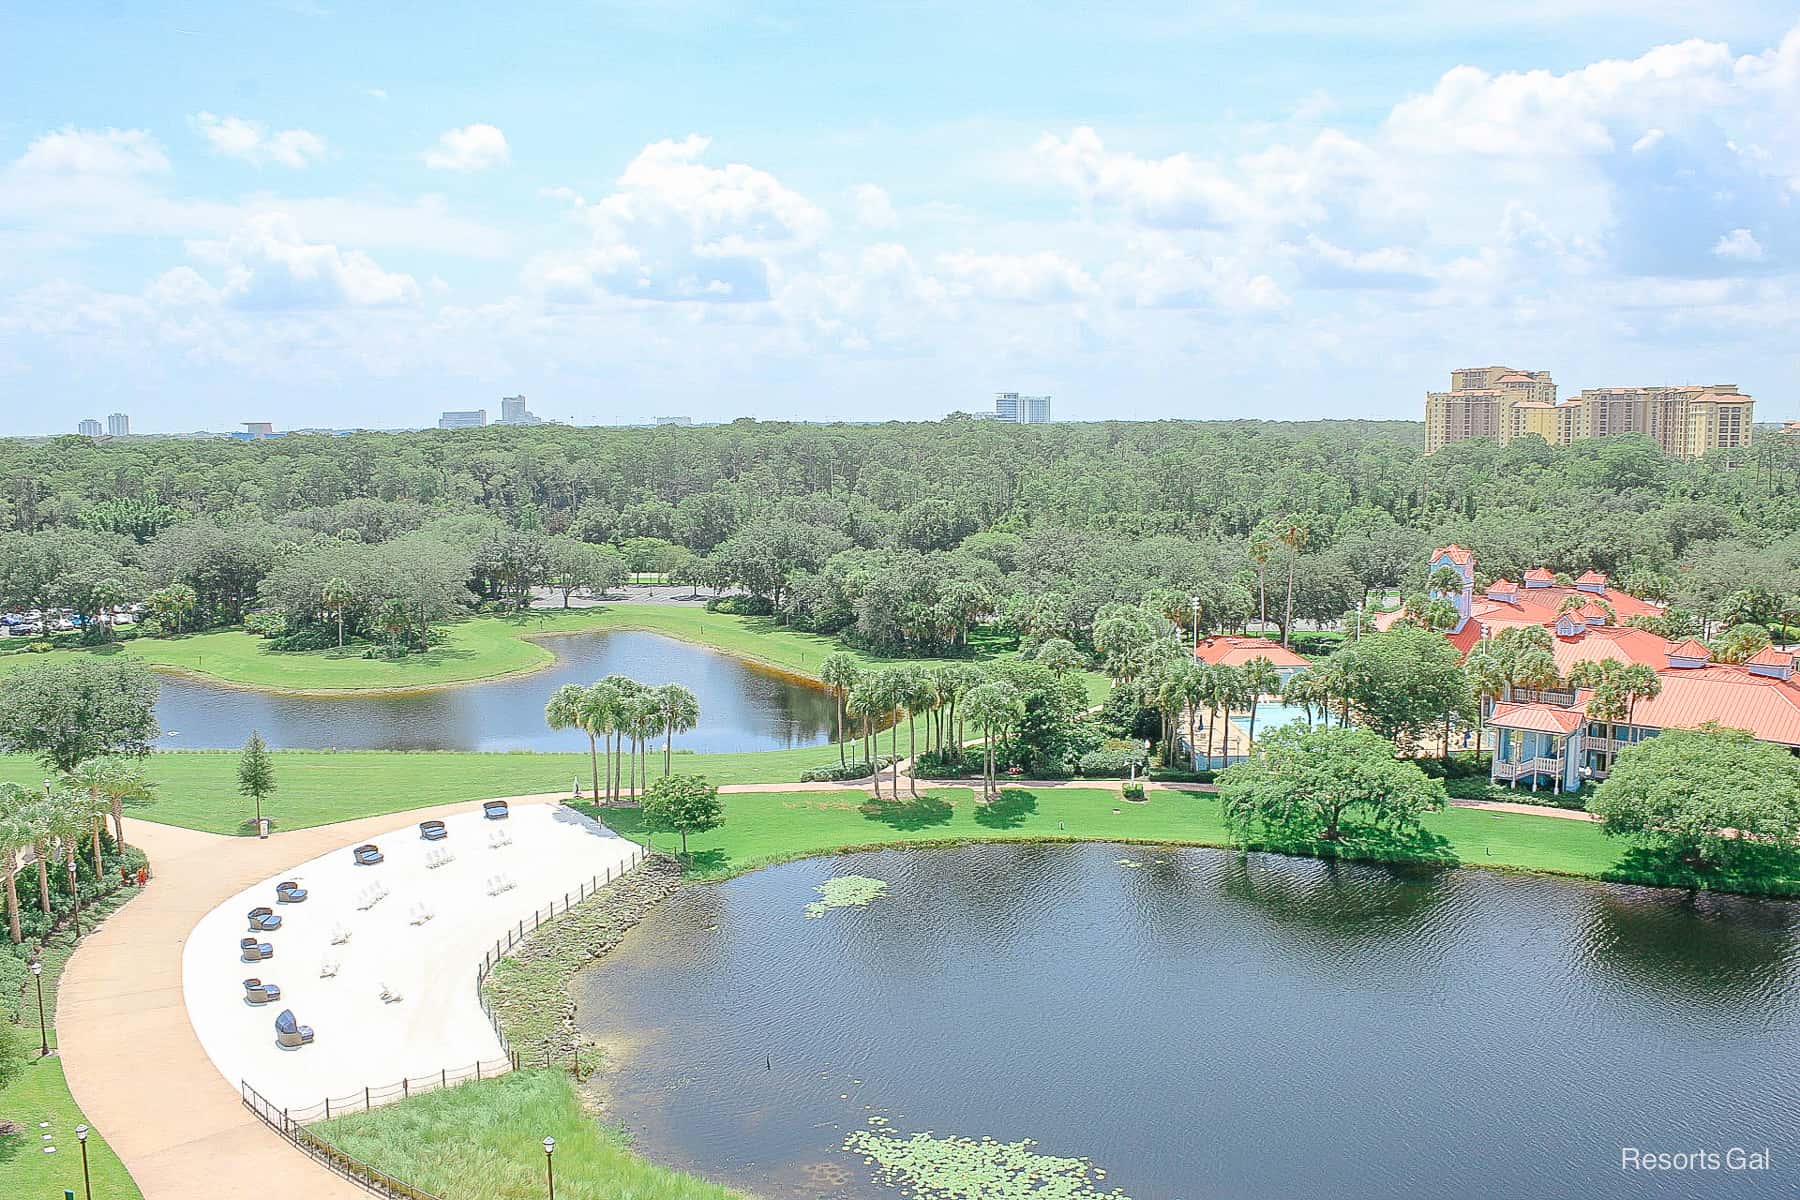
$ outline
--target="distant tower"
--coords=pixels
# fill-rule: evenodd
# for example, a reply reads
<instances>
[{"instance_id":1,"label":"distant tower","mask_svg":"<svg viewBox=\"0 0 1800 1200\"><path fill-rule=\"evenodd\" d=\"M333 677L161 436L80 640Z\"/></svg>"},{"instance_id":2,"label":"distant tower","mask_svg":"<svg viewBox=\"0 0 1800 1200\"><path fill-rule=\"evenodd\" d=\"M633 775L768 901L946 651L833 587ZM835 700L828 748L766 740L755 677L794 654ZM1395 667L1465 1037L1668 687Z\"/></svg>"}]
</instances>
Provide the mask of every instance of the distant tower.
<instances>
[{"instance_id":1,"label":"distant tower","mask_svg":"<svg viewBox=\"0 0 1800 1200\"><path fill-rule=\"evenodd\" d=\"M82 435L90 437L100 437L103 432L103 427L99 421L91 418L79 421L77 432Z\"/></svg>"},{"instance_id":2,"label":"distant tower","mask_svg":"<svg viewBox=\"0 0 1800 1200\"><path fill-rule=\"evenodd\" d=\"M130 435L130 420L128 414L121 412L110 414L107 419L107 434L115 437L126 436Z\"/></svg>"}]
</instances>

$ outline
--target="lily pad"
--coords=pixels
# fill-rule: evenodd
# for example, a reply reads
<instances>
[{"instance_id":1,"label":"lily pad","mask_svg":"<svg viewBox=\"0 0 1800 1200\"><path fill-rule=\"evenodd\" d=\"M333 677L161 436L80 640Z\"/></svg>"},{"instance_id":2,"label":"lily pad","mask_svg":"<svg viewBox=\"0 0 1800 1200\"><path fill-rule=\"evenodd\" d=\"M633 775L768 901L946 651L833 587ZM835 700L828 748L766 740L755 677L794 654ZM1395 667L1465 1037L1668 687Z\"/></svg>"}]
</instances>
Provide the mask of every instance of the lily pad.
<instances>
[{"instance_id":1,"label":"lily pad","mask_svg":"<svg viewBox=\"0 0 1800 1200\"><path fill-rule=\"evenodd\" d=\"M823 898L806 905L805 916L810 919L823 917L831 909L856 906L866 906L874 900L885 896L888 886L886 881L858 875L846 875L829 879L814 890Z\"/></svg>"}]
</instances>

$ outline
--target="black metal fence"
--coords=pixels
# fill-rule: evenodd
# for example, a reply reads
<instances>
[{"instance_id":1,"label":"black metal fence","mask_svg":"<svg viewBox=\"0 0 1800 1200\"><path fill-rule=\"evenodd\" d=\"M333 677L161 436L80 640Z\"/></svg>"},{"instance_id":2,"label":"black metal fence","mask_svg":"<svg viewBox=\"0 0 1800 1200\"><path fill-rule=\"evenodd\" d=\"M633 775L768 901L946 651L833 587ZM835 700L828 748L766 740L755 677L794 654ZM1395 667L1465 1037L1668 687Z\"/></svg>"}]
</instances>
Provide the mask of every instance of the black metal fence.
<instances>
[{"instance_id":1,"label":"black metal fence","mask_svg":"<svg viewBox=\"0 0 1800 1200\"><path fill-rule=\"evenodd\" d=\"M442 1200L437 1195L415 1187L345 1153L326 1140L311 1132L287 1109L276 1106L258 1093L246 1082L241 1082L243 1103L271 1129L304 1153L336 1174L377 1194L407 1200Z\"/></svg>"}]
</instances>

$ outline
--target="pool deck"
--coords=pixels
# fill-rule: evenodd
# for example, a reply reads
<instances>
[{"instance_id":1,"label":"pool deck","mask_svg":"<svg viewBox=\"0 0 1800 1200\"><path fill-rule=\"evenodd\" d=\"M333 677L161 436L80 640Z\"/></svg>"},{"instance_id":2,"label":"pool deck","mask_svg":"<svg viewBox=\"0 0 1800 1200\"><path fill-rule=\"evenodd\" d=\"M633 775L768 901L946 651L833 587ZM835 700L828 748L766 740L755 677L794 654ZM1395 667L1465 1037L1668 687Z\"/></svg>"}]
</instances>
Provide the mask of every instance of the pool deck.
<instances>
[{"instance_id":1,"label":"pool deck","mask_svg":"<svg viewBox=\"0 0 1800 1200\"><path fill-rule=\"evenodd\" d=\"M242 1104L236 1080L228 1080L203 1047L183 995L183 956L191 932L221 903L272 878L286 878L300 865L351 845L416 827L416 821L479 813L479 801L278 834L266 840L221 836L127 819L126 839L150 855L154 876L143 892L82 941L64 969L55 1017L62 1061L71 1091L91 1124L104 1133L147 1200L193 1200L197 1197L271 1195L287 1200L363 1200L367 1193L312 1162L259 1122ZM476 957L448 972L472 1005ZM509 798L517 821L528 807L558 803L560 795ZM260 972L244 963L233 967L233 990L243 974L278 979L279 956ZM515 907L528 913L533 898L515 890ZM405 900L392 893L385 902L404 912Z\"/></svg>"}]
</instances>

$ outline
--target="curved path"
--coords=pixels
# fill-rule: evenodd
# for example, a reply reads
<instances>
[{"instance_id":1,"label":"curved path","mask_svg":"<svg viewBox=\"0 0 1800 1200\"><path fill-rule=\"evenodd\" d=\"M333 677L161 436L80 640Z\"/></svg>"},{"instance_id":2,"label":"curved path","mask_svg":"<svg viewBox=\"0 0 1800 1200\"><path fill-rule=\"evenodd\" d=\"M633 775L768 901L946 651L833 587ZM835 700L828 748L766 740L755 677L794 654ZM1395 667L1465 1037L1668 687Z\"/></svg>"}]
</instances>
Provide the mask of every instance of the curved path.
<instances>
[{"instance_id":1,"label":"curved path","mask_svg":"<svg viewBox=\"0 0 1800 1200\"><path fill-rule=\"evenodd\" d=\"M193 1200L197 1197L272 1195L287 1200L361 1200L368 1194L303 1156L253 1117L202 1047L189 1019L182 986L183 947L190 933L208 912L239 891L332 850L431 818L478 810L477 802L443 806L279 834L264 840L209 834L128 819L127 840L147 851L155 874L146 890L81 942L62 976L55 1022L70 1090L92 1124L103 1131L147 1200ZM561 794L510 798L513 804L561 802Z\"/></svg>"}]
</instances>

